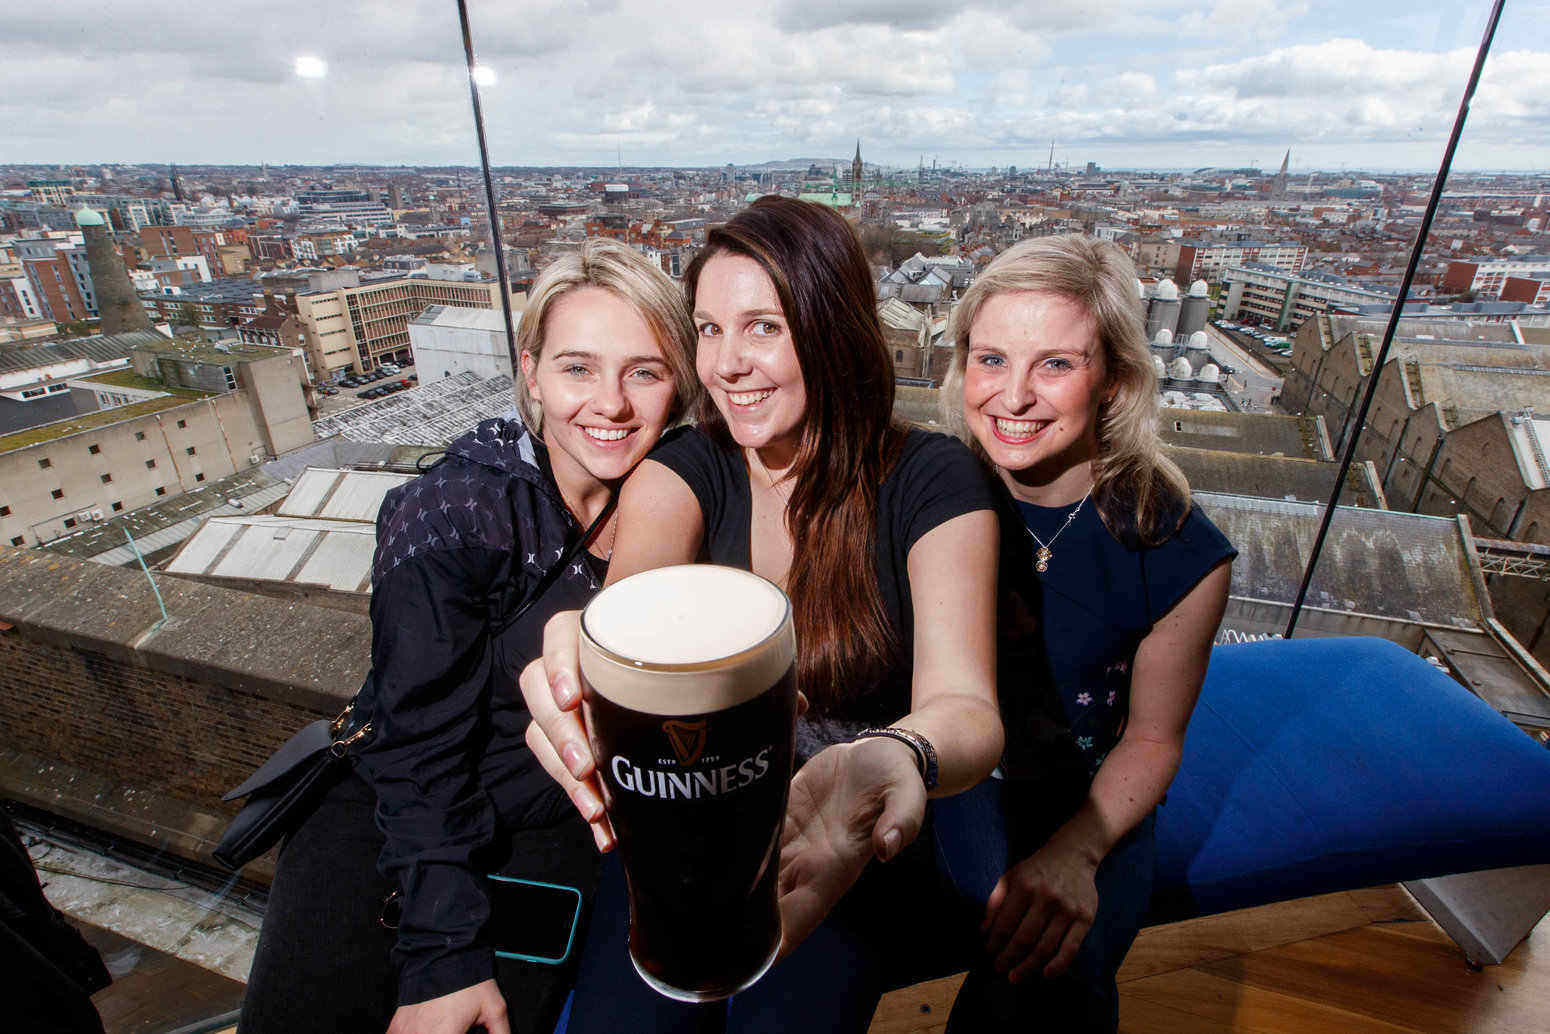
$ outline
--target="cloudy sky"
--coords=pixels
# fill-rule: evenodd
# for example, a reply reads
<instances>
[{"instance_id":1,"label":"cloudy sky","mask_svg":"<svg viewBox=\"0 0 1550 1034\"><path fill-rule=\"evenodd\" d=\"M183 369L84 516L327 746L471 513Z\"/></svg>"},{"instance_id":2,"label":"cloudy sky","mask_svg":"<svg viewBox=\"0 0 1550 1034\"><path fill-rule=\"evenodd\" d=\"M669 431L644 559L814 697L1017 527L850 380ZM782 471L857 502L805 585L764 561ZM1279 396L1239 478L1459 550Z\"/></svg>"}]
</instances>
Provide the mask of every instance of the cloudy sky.
<instances>
[{"instance_id":1,"label":"cloudy sky","mask_svg":"<svg viewBox=\"0 0 1550 1034\"><path fill-rule=\"evenodd\" d=\"M867 160L892 165L1041 166L1050 159L1112 167L1276 166L1289 146L1295 169L1434 168L1439 160L1490 7L1484 0L1301 0L1113 0L964 3L929 0L469 0L476 52L495 80L481 92L496 164L705 165L851 154L858 136ZM0 162L176 161L182 163L471 163L478 160L454 0L224 0L203 4L66 1L8 11L0 41ZM1511 0L1502 22L1455 166L1550 170L1550 0ZM316 57L328 66L322 79L295 75L297 57Z\"/></svg>"}]
</instances>

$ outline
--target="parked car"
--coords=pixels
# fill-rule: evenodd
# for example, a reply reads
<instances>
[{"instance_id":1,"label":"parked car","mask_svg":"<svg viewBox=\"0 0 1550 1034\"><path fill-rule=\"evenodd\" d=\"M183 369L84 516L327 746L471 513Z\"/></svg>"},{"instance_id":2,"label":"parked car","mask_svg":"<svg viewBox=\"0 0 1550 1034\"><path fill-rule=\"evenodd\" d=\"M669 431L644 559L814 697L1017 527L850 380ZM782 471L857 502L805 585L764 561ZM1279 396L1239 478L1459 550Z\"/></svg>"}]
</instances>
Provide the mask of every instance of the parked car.
<instances>
[{"instance_id":1,"label":"parked car","mask_svg":"<svg viewBox=\"0 0 1550 1034\"><path fill-rule=\"evenodd\" d=\"M396 364L388 362L390 363L383 363L380 365L380 369L390 374L398 373L400 368Z\"/></svg>"}]
</instances>

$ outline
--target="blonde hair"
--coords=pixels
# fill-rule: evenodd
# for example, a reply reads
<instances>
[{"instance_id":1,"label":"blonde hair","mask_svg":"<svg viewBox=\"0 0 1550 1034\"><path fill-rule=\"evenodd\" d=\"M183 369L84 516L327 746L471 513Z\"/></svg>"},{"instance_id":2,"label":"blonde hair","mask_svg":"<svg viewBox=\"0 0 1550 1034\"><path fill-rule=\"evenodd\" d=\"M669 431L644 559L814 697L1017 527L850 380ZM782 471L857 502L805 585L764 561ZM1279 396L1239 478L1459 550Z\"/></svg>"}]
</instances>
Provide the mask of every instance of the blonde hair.
<instances>
[{"instance_id":1,"label":"blonde hair","mask_svg":"<svg viewBox=\"0 0 1550 1034\"><path fill-rule=\"evenodd\" d=\"M675 423L696 401L701 389L695 370L694 352L696 335L682 289L659 268L639 252L611 240L586 240L579 250L556 259L537 278L516 334L518 357L526 351L536 361L542 357L547 316L557 300L576 288L595 287L610 291L634 307L647 323L661 348L678 393L668 423ZM537 436L542 428L542 407L531 396L521 369L514 371L519 411L528 429Z\"/></svg>"},{"instance_id":2,"label":"blonde hair","mask_svg":"<svg viewBox=\"0 0 1550 1034\"><path fill-rule=\"evenodd\" d=\"M963 381L968 353L970 331L981 307L990 297L1007 292L1049 292L1071 300L1093 317L1111 396L1099 409L1093 500L1108 530L1127 545L1156 545L1172 535L1190 511L1190 489L1182 471L1162 453L1157 428L1159 409L1156 372L1146 343L1136 273L1130 258L1114 244L1075 234L1026 239L997 256L966 291L952 315L948 335L955 349L940 398L946 423L982 455L963 417Z\"/></svg>"}]
</instances>

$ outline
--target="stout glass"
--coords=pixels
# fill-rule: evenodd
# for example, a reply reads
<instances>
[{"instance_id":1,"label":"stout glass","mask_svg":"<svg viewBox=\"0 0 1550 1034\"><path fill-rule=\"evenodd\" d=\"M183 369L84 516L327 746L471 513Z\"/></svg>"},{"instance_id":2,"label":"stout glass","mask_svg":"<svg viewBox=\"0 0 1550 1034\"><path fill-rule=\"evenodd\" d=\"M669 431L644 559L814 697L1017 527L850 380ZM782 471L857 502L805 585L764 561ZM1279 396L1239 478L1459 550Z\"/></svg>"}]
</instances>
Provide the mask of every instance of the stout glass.
<instances>
[{"instance_id":1,"label":"stout glass","mask_svg":"<svg viewBox=\"0 0 1550 1034\"><path fill-rule=\"evenodd\" d=\"M794 674L795 642L789 601L777 586L749 572L711 565L687 565L642 572L606 588L589 603L581 619L581 666L586 722L629 887L631 960L644 980L663 995L688 1002L722 999L754 983L772 964L781 939L777 895L779 844L792 768L796 699Z\"/></svg>"}]
</instances>

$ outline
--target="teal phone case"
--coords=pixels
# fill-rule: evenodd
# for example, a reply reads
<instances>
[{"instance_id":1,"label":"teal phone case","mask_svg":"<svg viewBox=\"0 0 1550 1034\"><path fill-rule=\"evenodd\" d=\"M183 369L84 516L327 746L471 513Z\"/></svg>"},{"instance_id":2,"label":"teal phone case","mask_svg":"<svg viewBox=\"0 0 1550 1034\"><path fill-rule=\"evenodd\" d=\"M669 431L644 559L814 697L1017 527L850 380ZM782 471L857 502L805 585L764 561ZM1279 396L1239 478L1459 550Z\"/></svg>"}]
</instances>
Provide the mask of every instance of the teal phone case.
<instances>
[{"instance_id":1,"label":"teal phone case","mask_svg":"<svg viewBox=\"0 0 1550 1034\"><path fill-rule=\"evenodd\" d=\"M557 956L546 956L507 951L496 948L494 954L498 957L542 964L557 965L565 962L569 957L573 949L582 906L582 896L580 891L574 887L536 880L505 876L491 873L486 875L488 879L498 882L533 886L561 892L574 897L575 901L565 945L563 952Z\"/></svg>"}]
</instances>

